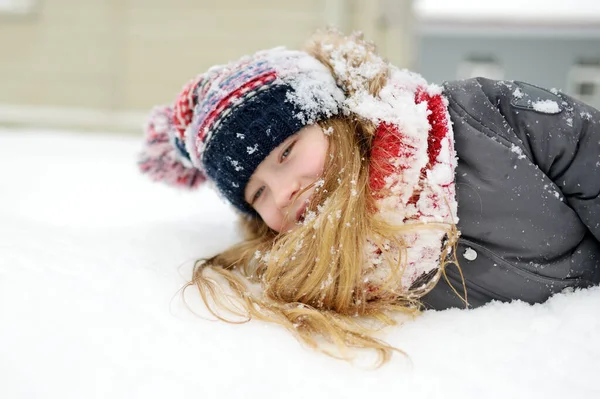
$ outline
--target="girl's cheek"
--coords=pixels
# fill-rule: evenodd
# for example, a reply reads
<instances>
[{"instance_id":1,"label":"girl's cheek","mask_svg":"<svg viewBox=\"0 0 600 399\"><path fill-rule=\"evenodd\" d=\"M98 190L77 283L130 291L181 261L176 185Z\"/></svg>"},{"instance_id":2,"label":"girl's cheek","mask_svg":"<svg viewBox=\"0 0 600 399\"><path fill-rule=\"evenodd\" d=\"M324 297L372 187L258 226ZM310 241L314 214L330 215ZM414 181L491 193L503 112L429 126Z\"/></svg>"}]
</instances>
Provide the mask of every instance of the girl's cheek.
<instances>
[{"instance_id":1,"label":"girl's cheek","mask_svg":"<svg viewBox=\"0 0 600 399\"><path fill-rule=\"evenodd\" d=\"M261 216L263 217L263 221L272 229L279 232L281 228L281 220L277 220L277 218L273 211L265 211Z\"/></svg>"}]
</instances>

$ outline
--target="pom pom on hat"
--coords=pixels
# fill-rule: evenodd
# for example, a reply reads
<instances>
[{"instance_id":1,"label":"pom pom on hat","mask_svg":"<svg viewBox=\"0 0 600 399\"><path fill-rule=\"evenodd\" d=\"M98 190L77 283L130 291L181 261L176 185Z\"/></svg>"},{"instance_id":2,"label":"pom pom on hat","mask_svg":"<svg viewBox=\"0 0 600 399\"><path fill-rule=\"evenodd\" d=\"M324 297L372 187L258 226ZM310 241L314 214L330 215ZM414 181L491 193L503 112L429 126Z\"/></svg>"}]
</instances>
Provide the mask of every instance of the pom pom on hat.
<instances>
[{"instance_id":1,"label":"pom pom on hat","mask_svg":"<svg viewBox=\"0 0 600 399\"><path fill-rule=\"evenodd\" d=\"M145 131L145 146L139 158L138 164L141 171L149 176L152 180L164 182L172 186L191 189L197 187L207 179L204 173L193 166L182 142L176 135L176 129L174 123L174 112L172 108L167 106L160 106L153 109L150 115Z\"/></svg>"}]
</instances>

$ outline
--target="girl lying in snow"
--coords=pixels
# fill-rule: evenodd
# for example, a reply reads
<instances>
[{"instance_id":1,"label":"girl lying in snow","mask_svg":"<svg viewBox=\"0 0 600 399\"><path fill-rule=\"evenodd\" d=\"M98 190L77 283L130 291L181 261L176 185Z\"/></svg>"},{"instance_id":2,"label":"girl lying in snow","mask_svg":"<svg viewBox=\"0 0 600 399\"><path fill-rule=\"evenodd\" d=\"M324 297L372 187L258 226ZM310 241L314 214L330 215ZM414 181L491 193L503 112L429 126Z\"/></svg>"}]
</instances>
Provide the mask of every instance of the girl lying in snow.
<instances>
[{"instance_id":1,"label":"girl lying in snow","mask_svg":"<svg viewBox=\"0 0 600 399\"><path fill-rule=\"evenodd\" d=\"M279 48L263 51L224 66L216 66L187 84L172 106L155 108L147 128L147 144L139 162L142 172L176 186L194 188L208 179L239 212L247 239L222 253L197 263L192 281L211 311L221 319L218 309L282 324L307 344L324 349L315 338L320 337L343 348L352 347L377 349L385 362L394 348L374 337L373 320L393 325L393 311L417 312L421 308L478 307L492 300L540 302L568 287L586 287L600 282L600 112L557 91L548 91L525 83L478 78L432 86L418 75L386 63L358 36L344 37L332 31L316 34L304 52ZM225 280L230 289L219 290Z\"/></svg>"}]
</instances>

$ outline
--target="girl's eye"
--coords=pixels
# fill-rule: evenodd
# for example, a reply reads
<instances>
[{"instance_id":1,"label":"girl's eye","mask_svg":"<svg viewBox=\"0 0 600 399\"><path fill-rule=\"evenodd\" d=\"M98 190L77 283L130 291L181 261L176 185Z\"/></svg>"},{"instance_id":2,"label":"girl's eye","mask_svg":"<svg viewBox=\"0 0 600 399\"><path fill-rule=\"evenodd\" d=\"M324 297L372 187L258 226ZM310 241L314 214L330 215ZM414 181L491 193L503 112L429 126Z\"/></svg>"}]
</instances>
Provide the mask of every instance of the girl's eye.
<instances>
[{"instance_id":1,"label":"girl's eye","mask_svg":"<svg viewBox=\"0 0 600 399\"><path fill-rule=\"evenodd\" d=\"M259 188L254 195L252 200L252 204L258 199L264 190L265 187L263 186Z\"/></svg>"},{"instance_id":2,"label":"girl's eye","mask_svg":"<svg viewBox=\"0 0 600 399\"><path fill-rule=\"evenodd\" d=\"M281 163L290 153L292 149L295 144L295 142L293 142L287 147L281 155L280 160Z\"/></svg>"}]
</instances>

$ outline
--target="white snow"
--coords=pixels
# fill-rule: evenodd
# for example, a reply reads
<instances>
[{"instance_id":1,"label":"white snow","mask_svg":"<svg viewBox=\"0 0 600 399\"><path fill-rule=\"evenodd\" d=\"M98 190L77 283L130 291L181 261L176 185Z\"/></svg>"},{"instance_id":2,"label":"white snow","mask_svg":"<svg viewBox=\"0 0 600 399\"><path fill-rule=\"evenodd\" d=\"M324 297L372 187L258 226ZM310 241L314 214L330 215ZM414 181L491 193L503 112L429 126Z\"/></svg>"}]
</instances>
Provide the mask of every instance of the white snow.
<instances>
[{"instance_id":1,"label":"white snow","mask_svg":"<svg viewBox=\"0 0 600 399\"><path fill-rule=\"evenodd\" d=\"M521 88L517 88L513 93L513 96L518 99L522 98L524 95L524 93L519 89Z\"/></svg>"},{"instance_id":2,"label":"white snow","mask_svg":"<svg viewBox=\"0 0 600 399\"><path fill-rule=\"evenodd\" d=\"M255 142L254 146L250 147L249 145L246 149L248 154L250 155L257 151L258 149L258 144L256 143Z\"/></svg>"},{"instance_id":3,"label":"white snow","mask_svg":"<svg viewBox=\"0 0 600 399\"><path fill-rule=\"evenodd\" d=\"M232 211L207 187L195 192L182 192L150 181L137 173L135 161L141 138L62 133L0 130L0 399L43 398L75 399L86 398L352 398L395 397L428 398L501 398L518 397L537 398L600 398L597 376L600 359L600 288L561 294L541 305L495 303L472 311L457 310L430 312L387 331L381 337L406 351L408 358L396 354L388 365L373 371L327 357L301 346L288 332L277 326L258 321L238 326L212 321L193 290L187 295L196 316L182 304L177 291L190 275L193 259L214 254L237 240Z\"/></svg>"},{"instance_id":4,"label":"white snow","mask_svg":"<svg viewBox=\"0 0 600 399\"><path fill-rule=\"evenodd\" d=\"M543 113L554 114L560 112L560 108L557 102L552 100L540 100L532 103L533 108L537 111Z\"/></svg>"},{"instance_id":5,"label":"white snow","mask_svg":"<svg viewBox=\"0 0 600 399\"><path fill-rule=\"evenodd\" d=\"M315 59L303 52L286 50L283 46L257 53L258 55L263 54L265 58L277 72L278 79L290 85L294 90L286 93L287 100L297 105L302 110L295 116L305 124L313 124L319 115L325 115L329 117L338 114L340 105L343 101L344 97L342 90L337 86L333 77L327 68Z\"/></svg>"},{"instance_id":6,"label":"white snow","mask_svg":"<svg viewBox=\"0 0 600 399\"><path fill-rule=\"evenodd\" d=\"M525 159L526 157L521 148L514 144L511 144L511 152L512 152L518 155L518 159Z\"/></svg>"},{"instance_id":7,"label":"white snow","mask_svg":"<svg viewBox=\"0 0 600 399\"><path fill-rule=\"evenodd\" d=\"M466 249L463 255L464 258L470 261L474 261L477 257L478 255L476 251L469 247L469 248Z\"/></svg>"}]
</instances>

